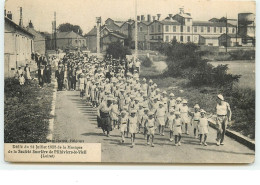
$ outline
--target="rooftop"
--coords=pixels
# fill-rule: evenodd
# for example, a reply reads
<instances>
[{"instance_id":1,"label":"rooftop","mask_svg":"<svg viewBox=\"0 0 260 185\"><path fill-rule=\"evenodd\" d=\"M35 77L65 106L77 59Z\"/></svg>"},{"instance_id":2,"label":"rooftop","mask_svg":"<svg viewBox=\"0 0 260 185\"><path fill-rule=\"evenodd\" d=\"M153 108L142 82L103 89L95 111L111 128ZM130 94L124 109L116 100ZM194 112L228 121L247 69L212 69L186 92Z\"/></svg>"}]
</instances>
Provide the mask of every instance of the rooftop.
<instances>
[{"instance_id":1,"label":"rooftop","mask_svg":"<svg viewBox=\"0 0 260 185\"><path fill-rule=\"evenodd\" d=\"M225 27L226 25L226 23L222 22L217 22L203 21L193 21L193 26L212 26L221 27ZM229 23L227 23L227 26L230 27L234 27L236 26Z\"/></svg>"}]
</instances>

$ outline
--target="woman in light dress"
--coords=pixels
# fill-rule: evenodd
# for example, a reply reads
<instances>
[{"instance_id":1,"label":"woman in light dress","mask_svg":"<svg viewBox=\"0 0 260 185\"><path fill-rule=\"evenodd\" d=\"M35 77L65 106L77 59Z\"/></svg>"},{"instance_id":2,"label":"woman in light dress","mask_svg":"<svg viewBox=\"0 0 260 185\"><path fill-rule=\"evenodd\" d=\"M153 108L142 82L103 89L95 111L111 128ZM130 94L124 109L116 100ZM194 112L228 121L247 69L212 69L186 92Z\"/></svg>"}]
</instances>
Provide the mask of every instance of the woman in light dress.
<instances>
[{"instance_id":1,"label":"woman in light dress","mask_svg":"<svg viewBox=\"0 0 260 185\"><path fill-rule=\"evenodd\" d=\"M128 122L129 132L131 136L131 147L133 148L135 144L135 135L137 132L137 121L136 110L134 109L132 109L130 115L129 119L128 117Z\"/></svg>"},{"instance_id":2,"label":"woman in light dress","mask_svg":"<svg viewBox=\"0 0 260 185\"><path fill-rule=\"evenodd\" d=\"M202 109L200 112L201 116L199 119L198 124L199 131L200 141L200 145L205 144L203 145L207 146L206 139L207 141L207 136L209 131L208 126L209 128L208 121L208 120L205 115L206 113L207 112ZM204 135L204 140L202 143L202 138Z\"/></svg>"}]
</instances>

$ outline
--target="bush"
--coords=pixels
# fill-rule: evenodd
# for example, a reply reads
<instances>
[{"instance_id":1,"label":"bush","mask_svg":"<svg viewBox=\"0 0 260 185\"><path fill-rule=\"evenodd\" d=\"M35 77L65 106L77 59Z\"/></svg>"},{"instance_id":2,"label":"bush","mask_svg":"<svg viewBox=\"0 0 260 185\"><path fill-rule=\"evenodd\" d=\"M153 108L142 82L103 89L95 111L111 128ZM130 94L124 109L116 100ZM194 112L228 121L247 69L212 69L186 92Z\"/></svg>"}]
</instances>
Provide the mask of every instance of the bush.
<instances>
[{"instance_id":1,"label":"bush","mask_svg":"<svg viewBox=\"0 0 260 185\"><path fill-rule=\"evenodd\" d=\"M126 58L126 55L131 55L131 51L128 47L124 46L123 45L121 42L112 42L114 43L110 43L108 46L107 51L106 49L106 54L112 55L114 59L115 58Z\"/></svg>"},{"instance_id":2,"label":"bush","mask_svg":"<svg viewBox=\"0 0 260 185\"><path fill-rule=\"evenodd\" d=\"M231 60L250 60L255 59L255 51L253 50L240 50L238 51L230 51L229 53L231 57Z\"/></svg>"},{"instance_id":3,"label":"bush","mask_svg":"<svg viewBox=\"0 0 260 185\"><path fill-rule=\"evenodd\" d=\"M5 80L5 85L4 92L5 90L4 109L4 139L5 143L35 143L46 142L46 139L48 132L49 123L51 106L53 90L53 86L45 87L43 89L39 89L37 81L33 81L29 84L25 84L24 86L20 86L18 80L9 78Z\"/></svg>"},{"instance_id":4,"label":"bush","mask_svg":"<svg viewBox=\"0 0 260 185\"><path fill-rule=\"evenodd\" d=\"M190 79L190 84L194 86L200 86L204 85L215 86L228 86L232 87L233 83L239 80L240 76L238 75L227 74L228 69L227 65L221 65L214 67L210 64L206 63L209 62L201 57L206 54L199 51L199 47L193 43L186 43L188 44L178 43L175 39L170 43L166 43L161 45L159 51L167 56L168 70L164 73L166 76L177 77L182 77Z\"/></svg>"},{"instance_id":5,"label":"bush","mask_svg":"<svg viewBox=\"0 0 260 185\"><path fill-rule=\"evenodd\" d=\"M150 58L146 56L144 60L143 60L141 64L143 65L141 66L147 67L151 67L152 66L152 62Z\"/></svg>"}]
</instances>

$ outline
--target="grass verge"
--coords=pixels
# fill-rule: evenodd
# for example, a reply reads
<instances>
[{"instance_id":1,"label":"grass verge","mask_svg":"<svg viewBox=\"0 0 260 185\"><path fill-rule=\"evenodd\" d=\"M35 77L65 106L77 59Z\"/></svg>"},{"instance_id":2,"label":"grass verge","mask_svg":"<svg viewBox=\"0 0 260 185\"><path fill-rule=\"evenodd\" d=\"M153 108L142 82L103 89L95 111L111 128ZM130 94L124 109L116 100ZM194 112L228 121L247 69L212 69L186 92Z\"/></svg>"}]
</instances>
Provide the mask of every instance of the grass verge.
<instances>
[{"instance_id":1,"label":"grass verge","mask_svg":"<svg viewBox=\"0 0 260 185\"><path fill-rule=\"evenodd\" d=\"M25 84L24 86L20 86L18 80L11 78L5 80L4 97L4 139L5 143L42 143L47 142L46 139L48 132L49 123L52 99L53 91L53 86L52 84L41 89L38 86L38 82L34 80L31 81L30 84Z\"/></svg>"}]
</instances>

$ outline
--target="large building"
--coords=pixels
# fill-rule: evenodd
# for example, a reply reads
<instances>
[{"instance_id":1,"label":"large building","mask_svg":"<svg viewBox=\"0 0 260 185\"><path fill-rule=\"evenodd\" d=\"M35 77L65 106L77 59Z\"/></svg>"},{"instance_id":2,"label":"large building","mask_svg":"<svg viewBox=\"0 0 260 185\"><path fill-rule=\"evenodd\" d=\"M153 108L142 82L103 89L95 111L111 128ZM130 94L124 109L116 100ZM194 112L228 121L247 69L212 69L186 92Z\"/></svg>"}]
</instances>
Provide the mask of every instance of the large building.
<instances>
[{"instance_id":1,"label":"large building","mask_svg":"<svg viewBox=\"0 0 260 185\"><path fill-rule=\"evenodd\" d=\"M12 18L12 14L11 12L7 12L5 16L5 25L4 30L5 28L4 37L4 53L5 73L5 77L11 77L15 74L15 70L19 67L17 66L23 66L31 60L31 55L34 50L34 35L24 28L13 22Z\"/></svg>"},{"instance_id":2,"label":"large building","mask_svg":"<svg viewBox=\"0 0 260 185\"><path fill-rule=\"evenodd\" d=\"M70 32L58 32L57 35L57 41L56 39L57 47L58 49L62 49L63 50L68 49L72 49L83 48L87 47L86 40L84 37L72 31L68 31Z\"/></svg>"},{"instance_id":3,"label":"large building","mask_svg":"<svg viewBox=\"0 0 260 185\"><path fill-rule=\"evenodd\" d=\"M46 40L44 35L38 31L35 30L33 25L31 21L30 20L29 24L26 29L35 36L34 39L34 52L36 52L40 54L45 54L46 52Z\"/></svg>"}]
</instances>

